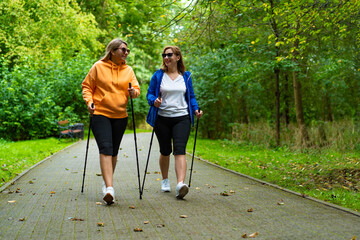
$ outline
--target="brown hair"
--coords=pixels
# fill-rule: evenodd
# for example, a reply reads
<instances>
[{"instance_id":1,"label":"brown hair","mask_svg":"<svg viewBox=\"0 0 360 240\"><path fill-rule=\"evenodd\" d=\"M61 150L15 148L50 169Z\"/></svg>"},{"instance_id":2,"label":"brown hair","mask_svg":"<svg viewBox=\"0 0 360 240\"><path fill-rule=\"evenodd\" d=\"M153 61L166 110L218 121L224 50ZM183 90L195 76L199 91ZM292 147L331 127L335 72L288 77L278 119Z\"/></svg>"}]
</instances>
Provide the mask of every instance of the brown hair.
<instances>
[{"instance_id":1,"label":"brown hair","mask_svg":"<svg viewBox=\"0 0 360 240\"><path fill-rule=\"evenodd\" d=\"M110 60L111 58L112 53L110 52L120 47L122 45L120 44L125 44L127 47L127 43L119 38L115 38L117 39L114 39L107 45L105 54L103 58L100 60L107 61L105 60Z\"/></svg>"},{"instance_id":2,"label":"brown hair","mask_svg":"<svg viewBox=\"0 0 360 240\"><path fill-rule=\"evenodd\" d=\"M183 62L183 59L180 48L176 46L166 46L163 51L164 54L167 49L171 49L175 55L180 56L180 58L178 62L177 63L177 70L182 74L186 73L185 72L185 66ZM168 71L168 67L165 64L164 59L163 57L163 61L161 69L166 72Z\"/></svg>"}]
</instances>

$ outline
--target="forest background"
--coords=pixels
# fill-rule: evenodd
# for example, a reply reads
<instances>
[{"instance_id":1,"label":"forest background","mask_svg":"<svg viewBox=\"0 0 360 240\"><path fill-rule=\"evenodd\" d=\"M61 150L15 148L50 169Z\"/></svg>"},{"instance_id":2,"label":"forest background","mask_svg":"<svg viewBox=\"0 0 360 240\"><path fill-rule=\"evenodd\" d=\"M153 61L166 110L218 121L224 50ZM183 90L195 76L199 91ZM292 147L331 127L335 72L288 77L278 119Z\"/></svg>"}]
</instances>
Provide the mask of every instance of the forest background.
<instances>
[{"instance_id":1,"label":"forest background","mask_svg":"<svg viewBox=\"0 0 360 240\"><path fill-rule=\"evenodd\" d=\"M128 58L128 64L132 66L142 87L142 96L134 103L136 121L144 122L148 107L146 96L147 86L154 71L161 66L161 51L165 45L178 45L182 49L186 66L192 71L195 90L199 104L206 114L201 122L200 136L213 139L225 138L253 142L273 147L286 145L291 148L320 147L334 145L341 149L360 149L359 137L360 117L360 101L359 1L274 1L195 0L187 1L124 1L108 0L104 1L7 0L0 2L0 69L0 137L9 140L20 140L49 137L57 133L56 120L67 118L74 122L86 122L88 116L82 98L80 85L93 63L103 55L107 43L114 38L119 37L127 41L132 51Z\"/></svg>"},{"instance_id":2,"label":"forest background","mask_svg":"<svg viewBox=\"0 0 360 240\"><path fill-rule=\"evenodd\" d=\"M146 91L153 72L162 64L161 52L165 45L176 45L181 48L187 70L191 71L196 96L201 109L206 113L200 121L199 136L205 139L216 139L265 147L272 150L283 149L302 152L332 150L344 153L355 153L355 157L339 157L339 161L351 161L351 169L346 169L345 174L360 177L359 163L360 139L360 17L360 1L296 0L283 1L277 0L197 0L169 1L71 0L67 1L53 0L2 0L0 5L0 138L4 141L14 141L47 138L58 134L57 120L68 119L73 123L78 122L88 123L88 116L81 92L81 83L92 65L103 56L106 45L110 40L119 37L128 42L131 53L126 60L134 70L142 90L141 96L134 100L134 109L137 126L146 126L145 119L148 109ZM346 186L358 193L360 186L349 186L350 180Z\"/></svg>"}]
</instances>

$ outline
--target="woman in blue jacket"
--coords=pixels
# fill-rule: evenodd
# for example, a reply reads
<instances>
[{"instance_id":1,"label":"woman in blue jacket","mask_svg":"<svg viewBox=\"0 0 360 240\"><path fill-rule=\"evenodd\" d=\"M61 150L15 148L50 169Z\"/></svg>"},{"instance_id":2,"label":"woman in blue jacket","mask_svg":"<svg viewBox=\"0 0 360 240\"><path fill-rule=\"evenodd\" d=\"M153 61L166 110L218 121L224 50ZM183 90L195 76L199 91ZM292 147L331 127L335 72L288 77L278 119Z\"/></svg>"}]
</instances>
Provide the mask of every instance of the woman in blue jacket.
<instances>
[{"instance_id":1,"label":"woman in blue jacket","mask_svg":"<svg viewBox=\"0 0 360 240\"><path fill-rule=\"evenodd\" d=\"M147 94L147 99L150 106L147 121L154 128L160 147L160 151L159 164L162 175L161 192L170 192L171 188L168 178L170 155L172 151L175 157L175 170L177 179L176 194L176 198L183 199L189 190L188 186L184 183L187 166L185 154L186 154L186 146L190 132L191 127L194 123L194 114L197 118L201 118L203 112L199 109L192 86L191 73L185 70L185 67L180 49L176 46L168 46L164 48L162 55L163 59L163 64L161 69L156 71L151 79Z\"/></svg>"}]
</instances>

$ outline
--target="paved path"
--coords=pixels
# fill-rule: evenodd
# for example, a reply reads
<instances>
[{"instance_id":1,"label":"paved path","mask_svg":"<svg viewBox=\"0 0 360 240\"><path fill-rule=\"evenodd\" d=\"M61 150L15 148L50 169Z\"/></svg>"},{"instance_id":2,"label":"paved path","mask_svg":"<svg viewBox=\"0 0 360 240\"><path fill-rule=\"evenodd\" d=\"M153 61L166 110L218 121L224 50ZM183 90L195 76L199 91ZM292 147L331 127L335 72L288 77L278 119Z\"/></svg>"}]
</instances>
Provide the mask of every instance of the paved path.
<instances>
[{"instance_id":1,"label":"paved path","mask_svg":"<svg viewBox=\"0 0 360 240\"><path fill-rule=\"evenodd\" d=\"M117 202L110 206L96 204L102 201L101 191L102 177L97 175L100 173L96 143L90 140L89 154L84 193L81 193L81 187L86 141L79 142L50 158L31 170L3 191L0 195L0 239L242 239L244 232L248 235L259 232L255 239L319 239L350 240L354 235L360 240L360 217L355 214L333 208L260 183L208 164L202 161L195 161L191 190L184 200L176 200L175 195L175 178L173 159L170 168L171 193L160 193L160 175L158 171L158 151L157 140L154 144L148 171L143 199L139 199L138 185L134 147L133 135L125 135L121 146L120 157L116 171L114 184ZM140 166L142 179L151 133L138 134ZM134 228L141 228L143 232L135 232ZM221 195L225 190L230 196ZM99 221L104 226L98 226ZM187 218L180 218L184 214ZM247 211L253 209L252 213Z\"/></svg>"}]
</instances>

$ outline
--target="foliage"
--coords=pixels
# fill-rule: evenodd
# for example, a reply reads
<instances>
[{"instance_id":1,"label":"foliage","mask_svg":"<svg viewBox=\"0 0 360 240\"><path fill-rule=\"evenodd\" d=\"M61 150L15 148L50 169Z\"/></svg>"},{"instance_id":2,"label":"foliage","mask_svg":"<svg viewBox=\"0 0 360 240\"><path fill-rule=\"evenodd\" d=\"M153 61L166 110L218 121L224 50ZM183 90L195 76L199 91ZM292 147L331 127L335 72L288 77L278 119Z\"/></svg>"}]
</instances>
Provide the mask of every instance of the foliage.
<instances>
[{"instance_id":1,"label":"foliage","mask_svg":"<svg viewBox=\"0 0 360 240\"><path fill-rule=\"evenodd\" d=\"M133 68L141 85L142 95L134 101L134 110L137 121L144 121L148 107L146 100L146 87L155 68L154 59L159 60L156 56L159 52L161 41L152 40L152 30L156 27L155 21L165 10L155 0L147 3L115 1L98 2L94 1L77 1L60 2L49 0L39 2L31 0L21 1L15 1L5 0L0 5L1 16L0 43L0 82L1 86L0 95L4 101L0 103L0 133L4 138L15 140L40 138L55 135L57 131L55 120L68 119L72 122L78 122L87 119L87 111L82 99L81 83L93 63L99 59L107 43L113 38L120 37L127 41L132 52L127 61ZM148 14L149 10L153 13L150 19Z\"/></svg>"},{"instance_id":2,"label":"foliage","mask_svg":"<svg viewBox=\"0 0 360 240\"><path fill-rule=\"evenodd\" d=\"M279 106L282 122L286 125L297 120L297 114L303 114L305 124L309 126L312 121L330 121L339 120L349 117L359 120L359 89L359 45L358 16L360 8L359 2L343 1L280 1L276 0L260 1L253 0L237 1L199 1L193 5L193 11L177 26L173 30L180 28L184 30L175 35L186 56L189 65L198 81L197 95L204 100L199 100L209 115L204 117L209 128L201 128L203 136L214 138L228 136L231 132L231 125L258 121L274 123L277 105L275 96L279 95ZM295 91L299 96L300 103L295 101ZM232 78L236 82L231 82L226 78ZM302 111L298 113L297 103ZM278 73L279 83L275 81Z\"/></svg>"},{"instance_id":3,"label":"foliage","mask_svg":"<svg viewBox=\"0 0 360 240\"><path fill-rule=\"evenodd\" d=\"M0 57L5 57L10 63L12 67L15 64L24 63L31 67L31 63L44 64L44 61L58 59L65 61L73 57L76 53L81 52L85 49L91 50L95 57L102 46L96 39L102 32L96 27L96 23L92 15L81 12L75 1L66 1L68 2L49 0L43 1L25 0L27 1L14 0L5 0L0 3L0 20L1 24L0 47L1 48Z\"/></svg>"},{"instance_id":4,"label":"foliage","mask_svg":"<svg viewBox=\"0 0 360 240\"><path fill-rule=\"evenodd\" d=\"M35 138L42 138L52 136L57 133L57 129L56 120L61 120L65 117L72 121L77 122L86 116L86 109L83 103L80 85L85 76L84 69L90 69L90 62L85 55L80 55L72 60L64 63L60 62L54 62L50 64L44 64L44 68L33 69L28 66L16 67L10 72L3 66L2 76L0 80L1 87L0 96L3 100L0 104L0 135L7 139L20 140Z\"/></svg>"}]
</instances>

